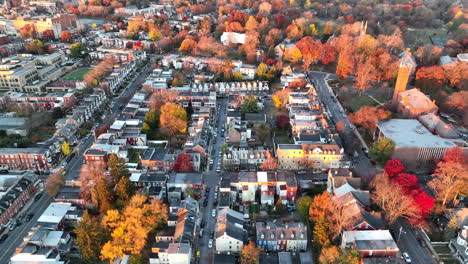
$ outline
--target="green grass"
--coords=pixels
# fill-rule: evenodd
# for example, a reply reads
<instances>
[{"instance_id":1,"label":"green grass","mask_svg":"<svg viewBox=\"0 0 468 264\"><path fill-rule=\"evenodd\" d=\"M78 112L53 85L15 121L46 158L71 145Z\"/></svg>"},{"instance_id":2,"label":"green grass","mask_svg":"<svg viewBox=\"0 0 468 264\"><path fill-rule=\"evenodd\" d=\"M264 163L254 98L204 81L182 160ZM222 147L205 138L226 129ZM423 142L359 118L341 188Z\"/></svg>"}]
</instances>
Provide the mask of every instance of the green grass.
<instances>
[{"instance_id":1,"label":"green grass","mask_svg":"<svg viewBox=\"0 0 468 264\"><path fill-rule=\"evenodd\" d=\"M92 69L90 68L83 68L75 70L74 71L66 75L63 79L64 80L83 81L84 75L90 71Z\"/></svg>"},{"instance_id":2,"label":"green grass","mask_svg":"<svg viewBox=\"0 0 468 264\"><path fill-rule=\"evenodd\" d=\"M379 104L371 98L366 95L360 95L352 93L345 93L343 92L339 94L339 100L342 102L343 106L353 111L354 112L358 111L361 107L366 106L376 106Z\"/></svg>"}]
</instances>

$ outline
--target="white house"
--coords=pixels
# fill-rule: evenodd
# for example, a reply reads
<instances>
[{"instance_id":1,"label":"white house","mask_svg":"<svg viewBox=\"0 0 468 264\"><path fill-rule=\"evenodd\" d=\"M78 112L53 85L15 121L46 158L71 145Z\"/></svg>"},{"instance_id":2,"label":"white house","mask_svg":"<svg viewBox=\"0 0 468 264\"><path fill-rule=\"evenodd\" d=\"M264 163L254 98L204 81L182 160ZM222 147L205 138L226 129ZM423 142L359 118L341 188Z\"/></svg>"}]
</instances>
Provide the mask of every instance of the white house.
<instances>
[{"instance_id":1,"label":"white house","mask_svg":"<svg viewBox=\"0 0 468 264\"><path fill-rule=\"evenodd\" d=\"M155 243L152 248L153 253L149 260L151 264L189 264L192 256L192 252L191 247L188 243L170 243L168 244L164 242Z\"/></svg>"},{"instance_id":2,"label":"white house","mask_svg":"<svg viewBox=\"0 0 468 264\"><path fill-rule=\"evenodd\" d=\"M218 215L216 231L215 238L216 252L240 252L241 248L243 247L246 233L245 229L243 228L244 224L244 215L229 208L226 208L219 211Z\"/></svg>"},{"instance_id":3,"label":"white house","mask_svg":"<svg viewBox=\"0 0 468 264\"><path fill-rule=\"evenodd\" d=\"M230 32L223 32L220 39L223 45L236 44L245 44L246 34L242 33Z\"/></svg>"}]
</instances>

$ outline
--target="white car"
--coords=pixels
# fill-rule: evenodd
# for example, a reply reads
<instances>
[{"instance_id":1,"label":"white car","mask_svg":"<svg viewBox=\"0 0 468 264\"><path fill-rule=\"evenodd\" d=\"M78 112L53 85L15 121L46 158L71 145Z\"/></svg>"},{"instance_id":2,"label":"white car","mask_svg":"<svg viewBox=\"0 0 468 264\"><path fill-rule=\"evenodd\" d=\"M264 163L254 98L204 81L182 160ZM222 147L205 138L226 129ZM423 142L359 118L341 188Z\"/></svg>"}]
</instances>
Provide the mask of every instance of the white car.
<instances>
[{"instance_id":1,"label":"white car","mask_svg":"<svg viewBox=\"0 0 468 264\"><path fill-rule=\"evenodd\" d=\"M210 248L214 247L213 246L213 239L209 239L208 246Z\"/></svg>"},{"instance_id":2,"label":"white car","mask_svg":"<svg viewBox=\"0 0 468 264\"><path fill-rule=\"evenodd\" d=\"M215 217L216 215L216 209L212 209L212 217Z\"/></svg>"},{"instance_id":3,"label":"white car","mask_svg":"<svg viewBox=\"0 0 468 264\"><path fill-rule=\"evenodd\" d=\"M411 263L412 262L410 257L408 253L404 252L402 255L403 255L403 259L404 259L406 263Z\"/></svg>"}]
</instances>

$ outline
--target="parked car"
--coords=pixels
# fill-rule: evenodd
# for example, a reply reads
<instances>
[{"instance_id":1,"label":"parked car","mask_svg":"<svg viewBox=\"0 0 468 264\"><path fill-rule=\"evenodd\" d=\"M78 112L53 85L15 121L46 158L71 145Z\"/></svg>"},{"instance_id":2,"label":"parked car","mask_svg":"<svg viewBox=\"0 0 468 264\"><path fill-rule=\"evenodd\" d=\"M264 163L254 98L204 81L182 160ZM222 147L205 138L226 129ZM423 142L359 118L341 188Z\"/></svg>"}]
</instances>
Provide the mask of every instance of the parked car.
<instances>
[{"instance_id":1,"label":"parked car","mask_svg":"<svg viewBox=\"0 0 468 264\"><path fill-rule=\"evenodd\" d=\"M24 221L28 222L33 218L33 214L31 213L30 213L26 215L24 219Z\"/></svg>"},{"instance_id":2,"label":"parked car","mask_svg":"<svg viewBox=\"0 0 468 264\"><path fill-rule=\"evenodd\" d=\"M15 221L13 221L8 225L8 229L11 231L15 229L16 228L16 224Z\"/></svg>"},{"instance_id":3,"label":"parked car","mask_svg":"<svg viewBox=\"0 0 468 264\"><path fill-rule=\"evenodd\" d=\"M410 263L412 262L410 257L408 253L404 252L402 255L404 260L406 263Z\"/></svg>"},{"instance_id":4,"label":"parked car","mask_svg":"<svg viewBox=\"0 0 468 264\"><path fill-rule=\"evenodd\" d=\"M215 217L216 215L216 209L212 209L212 217Z\"/></svg>"},{"instance_id":5,"label":"parked car","mask_svg":"<svg viewBox=\"0 0 468 264\"><path fill-rule=\"evenodd\" d=\"M210 239L208 243L208 247L211 248L213 247L213 239Z\"/></svg>"},{"instance_id":6,"label":"parked car","mask_svg":"<svg viewBox=\"0 0 468 264\"><path fill-rule=\"evenodd\" d=\"M36 195L34 199L36 201L40 199L42 195L42 193L40 193Z\"/></svg>"},{"instance_id":7,"label":"parked car","mask_svg":"<svg viewBox=\"0 0 468 264\"><path fill-rule=\"evenodd\" d=\"M0 243L2 243L8 238L8 234L2 234L4 235L0 236Z\"/></svg>"}]
</instances>

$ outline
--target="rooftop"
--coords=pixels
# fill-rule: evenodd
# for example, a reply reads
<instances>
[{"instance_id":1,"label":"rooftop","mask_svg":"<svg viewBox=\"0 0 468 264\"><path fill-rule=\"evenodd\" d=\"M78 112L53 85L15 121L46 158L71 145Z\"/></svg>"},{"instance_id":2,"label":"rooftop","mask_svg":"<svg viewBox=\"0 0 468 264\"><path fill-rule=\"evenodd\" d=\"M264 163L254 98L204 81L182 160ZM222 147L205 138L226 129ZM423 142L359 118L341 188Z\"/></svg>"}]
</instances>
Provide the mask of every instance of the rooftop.
<instances>
[{"instance_id":1,"label":"rooftop","mask_svg":"<svg viewBox=\"0 0 468 264\"><path fill-rule=\"evenodd\" d=\"M458 146L454 143L461 140L445 139L438 136L434 135L421 124L418 120L412 119L391 119L391 120L379 122L378 126L384 136L394 141L396 147L421 147L444 148L450 148Z\"/></svg>"}]
</instances>

